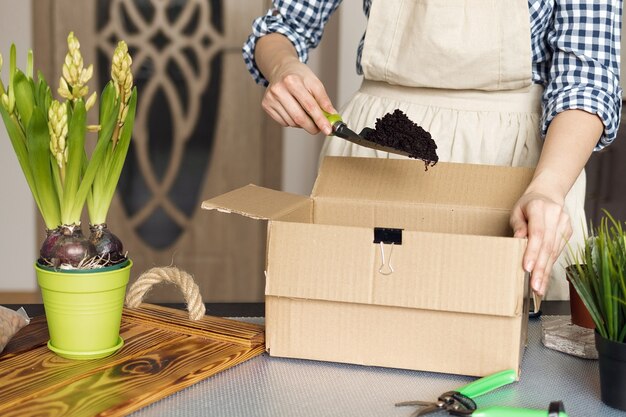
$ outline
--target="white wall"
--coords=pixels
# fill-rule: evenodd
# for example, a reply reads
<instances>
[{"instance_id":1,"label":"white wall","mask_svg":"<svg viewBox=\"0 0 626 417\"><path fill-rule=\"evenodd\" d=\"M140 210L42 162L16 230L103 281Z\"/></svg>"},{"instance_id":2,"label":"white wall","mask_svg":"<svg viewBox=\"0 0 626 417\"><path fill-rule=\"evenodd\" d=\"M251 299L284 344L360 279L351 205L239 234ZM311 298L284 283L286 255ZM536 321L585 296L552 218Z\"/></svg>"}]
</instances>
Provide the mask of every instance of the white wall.
<instances>
[{"instance_id":1,"label":"white wall","mask_svg":"<svg viewBox=\"0 0 626 417\"><path fill-rule=\"evenodd\" d=\"M36 287L33 265L37 255L36 246L35 205L28 187L18 163L3 123L0 123L0 229L4 238L0 243L0 291L34 291ZM18 66L23 69L26 65L26 52L32 48L31 1L18 1L0 0L0 52L4 60L1 76L4 84L8 84L9 60L10 43L15 43L18 53Z\"/></svg>"}]
</instances>

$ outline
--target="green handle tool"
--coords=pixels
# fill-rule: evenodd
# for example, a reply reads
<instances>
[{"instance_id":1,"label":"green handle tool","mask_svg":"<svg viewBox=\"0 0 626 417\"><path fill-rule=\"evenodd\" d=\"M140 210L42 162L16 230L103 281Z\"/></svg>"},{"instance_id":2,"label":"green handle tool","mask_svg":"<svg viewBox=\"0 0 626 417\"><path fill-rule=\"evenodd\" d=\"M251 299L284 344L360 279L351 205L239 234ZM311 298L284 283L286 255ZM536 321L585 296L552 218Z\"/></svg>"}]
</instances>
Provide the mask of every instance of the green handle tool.
<instances>
[{"instance_id":1,"label":"green handle tool","mask_svg":"<svg viewBox=\"0 0 626 417\"><path fill-rule=\"evenodd\" d=\"M450 391L440 395L437 402L413 401L399 403L395 406L414 406L423 407L414 416L422 416L440 411L448 411L451 415L462 416L485 417L567 417L561 402L552 402L547 410L495 406L478 409L473 399L516 381L517 374L514 370L508 369L476 380L454 391Z\"/></svg>"},{"instance_id":2,"label":"green handle tool","mask_svg":"<svg viewBox=\"0 0 626 417\"><path fill-rule=\"evenodd\" d=\"M482 409L478 409L471 414L472 417L553 417L568 417L564 411L560 411L552 414L549 411L537 409L528 409L496 406Z\"/></svg>"},{"instance_id":3,"label":"green handle tool","mask_svg":"<svg viewBox=\"0 0 626 417\"><path fill-rule=\"evenodd\" d=\"M474 398L482 395L508 384L515 382L517 378L517 375L515 371L510 369L511 370L506 370L481 378L466 385L456 390L458 392L467 397Z\"/></svg>"}]
</instances>

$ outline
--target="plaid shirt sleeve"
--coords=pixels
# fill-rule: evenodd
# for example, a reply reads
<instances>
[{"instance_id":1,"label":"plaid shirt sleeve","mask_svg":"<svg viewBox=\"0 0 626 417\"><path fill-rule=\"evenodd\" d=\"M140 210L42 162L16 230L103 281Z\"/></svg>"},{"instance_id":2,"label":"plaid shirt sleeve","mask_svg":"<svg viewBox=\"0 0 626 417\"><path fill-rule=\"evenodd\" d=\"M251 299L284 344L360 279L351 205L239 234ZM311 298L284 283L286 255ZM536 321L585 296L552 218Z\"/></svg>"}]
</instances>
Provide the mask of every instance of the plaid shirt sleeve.
<instances>
[{"instance_id":1,"label":"plaid shirt sleeve","mask_svg":"<svg viewBox=\"0 0 626 417\"><path fill-rule=\"evenodd\" d=\"M604 132L595 149L600 150L611 143L616 137L621 115L622 91L619 83L620 39L622 7L622 0L592 0L560 1L555 4L553 28L547 32L547 42L552 54L544 97L544 113L542 131L545 134L552 119L559 113L568 109L581 109L599 116L604 124Z\"/></svg>"},{"instance_id":2,"label":"plaid shirt sleeve","mask_svg":"<svg viewBox=\"0 0 626 417\"><path fill-rule=\"evenodd\" d=\"M260 37L270 33L279 33L285 36L292 42L301 61L307 62L309 49L314 48L319 44L325 26L331 15L340 4L342 0L274 0L272 6L265 15L253 20L252 33L245 42L242 49L244 61L248 69L257 83L267 87L268 82L256 65L254 54L256 43Z\"/></svg>"}]
</instances>

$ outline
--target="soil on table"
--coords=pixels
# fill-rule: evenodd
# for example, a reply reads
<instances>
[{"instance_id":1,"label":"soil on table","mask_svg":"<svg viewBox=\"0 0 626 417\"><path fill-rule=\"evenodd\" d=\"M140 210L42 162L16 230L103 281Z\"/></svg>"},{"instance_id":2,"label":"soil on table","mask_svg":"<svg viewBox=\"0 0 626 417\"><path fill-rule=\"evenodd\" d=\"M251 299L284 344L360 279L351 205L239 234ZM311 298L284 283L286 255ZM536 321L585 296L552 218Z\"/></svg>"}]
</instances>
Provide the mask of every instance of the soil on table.
<instances>
[{"instance_id":1,"label":"soil on table","mask_svg":"<svg viewBox=\"0 0 626 417\"><path fill-rule=\"evenodd\" d=\"M392 113L388 113L381 118L376 119L375 129L367 134L367 139L378 144L404 151L412 158L424 160L427 169L437 163L439 158L436 152L437 146L430 133L425 130L412 121L401 110L397 109Z\"/></svg>"}]
</instances>

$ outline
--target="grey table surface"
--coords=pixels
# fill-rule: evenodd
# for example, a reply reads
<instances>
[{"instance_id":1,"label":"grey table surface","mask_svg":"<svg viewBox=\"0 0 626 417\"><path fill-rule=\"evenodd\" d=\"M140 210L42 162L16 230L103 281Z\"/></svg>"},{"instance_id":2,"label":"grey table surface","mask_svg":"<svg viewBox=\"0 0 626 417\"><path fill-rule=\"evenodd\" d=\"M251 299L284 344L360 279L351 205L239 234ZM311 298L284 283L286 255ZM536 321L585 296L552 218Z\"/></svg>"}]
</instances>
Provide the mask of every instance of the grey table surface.
<instances>
[{"instance_id":1,"label":"grey table surface","mask_svg":"<svg viewBox=\"0 0 626 417\"><path fill-rule=\"evenodd\" d=\"M133 413L131 417L181 417L214 416L234 417L275 416L301 417L308 416L389 416L408 417L414 409L394 406L396 402L410 400L434 400L442 393L462 386L476 378L444 374L296 359L276 358L264 354L218 374ZM541 322L536 319L530 321L528 344L524 356L520 381L479 397L477 403L479 407L506 406L545 409L551 401L562 400L570 417L626 416L626 413L608 407L600 401L598 361L581 359L544 347L541 342ZM253 319L242 319L263 324L263 318ZM472 340L468 334L468 344ZM440 341L445 344L445 336Z\"/></svg>"}]
</instances>

